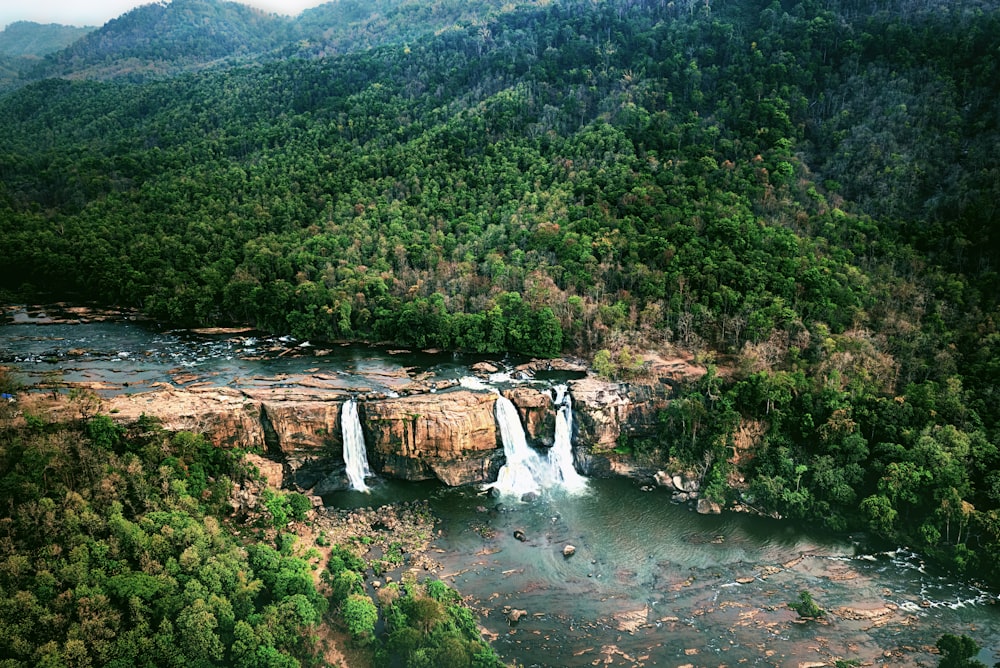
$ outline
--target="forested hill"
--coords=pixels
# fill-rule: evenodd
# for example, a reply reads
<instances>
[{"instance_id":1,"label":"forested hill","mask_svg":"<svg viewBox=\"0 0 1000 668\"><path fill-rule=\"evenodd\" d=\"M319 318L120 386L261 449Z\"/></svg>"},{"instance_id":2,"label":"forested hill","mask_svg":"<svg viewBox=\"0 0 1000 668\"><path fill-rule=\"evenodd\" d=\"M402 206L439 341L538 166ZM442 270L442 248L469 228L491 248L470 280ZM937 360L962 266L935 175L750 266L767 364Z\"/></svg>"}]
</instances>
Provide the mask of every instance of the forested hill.
<instances>
[{"instance_id":1,"label":"forested hill","mask_svg":"<svg viewBox=\"0 0 1000 668\"><path fill-rule=\"evenodd\" d=\"M130 77L134 79L168 75L191 69L197 69L229 61L258 57L290 41L290 20L242 4L217 0L174 0L169 3L150 3L127 12L46 59L26 76L33 79L57 76L84 78Z\"/></svg>"},{"instance_id":2,"label":"forested hill","mask_svg":"<svg viewBox=\"0 0 1000 668\"><path fill-rule=\"evenodd\" d=\"M754 499L789 516L822 517L836 527L857 524L948 552L957 563L995 573L1000 560L968 556L969 532L1000 555L997 382L1000 377L997 203L1000 199L1000 16L994 3L735 0L598 2L568 0L533 6L506 5L415 38L335 55L300 39L256 60L154 80L40 81L0 98L0 245L4 250L2 286L7 296L73 297L138 307L179 326L243 322L304 339L385 341L400 345L539 355L587 353L605 375L635 374L634 352L670 344L728 359L727 389L698 387L663 422L670 456L695 458L730 441L737 423L765 425L752 466ZM445 3L427 8L428 22L451 6ZM726 468L719 464L709 474L721 486ZM419 19L411 2L405 12L383 15Z\"/></svg>"},{"instance_id":3,"label":"forested hill","mask_svg":"<svg viewBox=\"0 0 1000 668\"><path fill-rule=\"evenodd\" d=\"M0 55L16 57L37 58L62 49L94 29L90 27L79 27L56 24L43 24L27 21L20 21L9 24L0 32Z\"/></svg>"},{"instance_id":4,"label":"forested hill","mask_svg":"<svg viewBox=\"0 0 1000 668\"><path fill-rule=\"evenodd\" d=\"M335 0L304 11L295 18L265 12L228 0L173 0L139 6L87 35L85 30L78 41L64 43L42 62L24 72L19 83L53 77L80 79L122 78L139 81L208 68L228 67L239 63L290 58L314 58L357 51L385 44L400 44L463 24L474 22L500 12L535 4L524 0L512 4L496 0L440 0L431 4L418 0Z\"/></svg>"},{"instance_id":5,"label":"forested hill","mask_svg":"<svg viewBox=\"0 0 1000 668\"><path fill-rule=\"evenodd\" d=\"M0 93L11 87L28 71L39 64L40 59L46 55L63 49L93 29L55 24L42 24L26 21L19 21L7 25L0 33Z\"/></svg>"}]
</instances>

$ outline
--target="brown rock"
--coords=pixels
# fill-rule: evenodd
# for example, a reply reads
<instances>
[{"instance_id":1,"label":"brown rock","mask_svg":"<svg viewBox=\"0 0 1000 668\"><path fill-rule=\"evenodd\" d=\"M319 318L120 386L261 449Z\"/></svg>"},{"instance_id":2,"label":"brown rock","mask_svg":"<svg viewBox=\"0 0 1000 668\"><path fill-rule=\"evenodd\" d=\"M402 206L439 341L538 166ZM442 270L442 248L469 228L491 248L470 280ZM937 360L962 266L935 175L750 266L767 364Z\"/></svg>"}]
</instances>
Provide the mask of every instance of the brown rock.
<instances>
[{"instance_id":1,"label":"brown rock","mask_svg":"<svg viewBox=\"0 0 1000 668\"><path fill-rule=\"evenodd\" d=\"M656 472L654 478L658 486L665 487L669 490L676 490L676 487L673 482L672 476L661 470Z\"/></svg>"},{"instance_id":2,"label":"brown rock","mask_svg":"<svg viewBox=\"0 0 1000 668\"><path fill-rule=\"evenodd\" d=\"M450 485L488 482L494 478L502 459L494 413L495 395L465 390L460 390L438 395L416 395L366 403L363 420L369 451L378 463L377 468L385 475L410 479L427 479L435 477Z\"/></svg>"},{"instance_id":3,"label":"brown rock","mask_svg":"<svg viewBox=\"0 0 1000 668\"><path fill-rule=\"evenodd\" d=\"M721 506L717 503L706 498L703 497L698 499L696 509L699 514L721 514Z\"/></svg>"},{"instance_id":4,"label":"brown rock","mask_svg":"<svg viewBox=\"0 0 1000 668\"><path fill-rule=\"evenodd\" d=\"M483 361L473 364L470 368L473 372L485 374L490 374L498 372L499 368L491 363Z\"/></svg>"},{"instance_id":5,"label":"brown rock","mask_svg":"<svg viewBox=\"0 0 1000 668\"><path fill-rule=\"evenodd\" d=\"M245 461L253 466L258 470L268 487L276 489L280 489L283 483L284 475L282 464L253 453L248 453L245 457Z\"/></svg>"},{"instance_id":6,"label":"brown rock","mask_svg":"<svg viewBox=\"0 0 1000 668\"><path fill-rule=\"evenodd\" d=\"M528 614L526 610L520 609L513 609L507 614L507 618L510 625L514 625L518 623L522 618Z\"/></svg>"},{"instance_id":7,"label":"brown rock","mask_svg":"<svg viewBox=\"0 0 1000 668\"><path fill-rule=\"evenodd\" d=\"M167 384L160 384L155 391L136 394L120 394L108 399L108 411L119 421L134 421L144 414L158 418L164 428L170 431L189 431L203 434L217 447L242 447L250 450L261 451L265 449L265 440L260 418L260 403L238 390L230 388L220 388L179 390Z\"/></svg>"},{"instance_id":8,"label":"brown rock","mask_svg":"<svg viewBox=\"0 0 1000 668\"><path fill-rule=\"evenodd\" d=\"M593 450L613 450L617 445L623 423L634 410L623 387L617 383L600 380L594 376L569 382L574 408L574 415L577 419L581 440L591 444Z\"/></svg>"},{"instance_id":9,"label":"brown rock","mask_svg":"<svg viewBox=\"0 0 1000 668\"><path fill-rule=\"evenodd\" d=\"M553 442L555 426L555 410L550 394L529 387L515 387L504 392L504 396L511 400L517 409L529 444L536 446L551 446Z\"/></svg>"},{"instance_id":10,"label":"brown rock","mask_svg":"<svg viewBox=\"0 0 1000 668\"><path fill-rule=\"evenodd\" d=\"M342 435L340 420L342 402L326 401L268 401L262 403L262 420L266 420L265 430L268 422L274 439L269 445L271 450L275 449L286 455L308 451L314 453L330 447L342 448Z\"/></svg>"}]
</instances>

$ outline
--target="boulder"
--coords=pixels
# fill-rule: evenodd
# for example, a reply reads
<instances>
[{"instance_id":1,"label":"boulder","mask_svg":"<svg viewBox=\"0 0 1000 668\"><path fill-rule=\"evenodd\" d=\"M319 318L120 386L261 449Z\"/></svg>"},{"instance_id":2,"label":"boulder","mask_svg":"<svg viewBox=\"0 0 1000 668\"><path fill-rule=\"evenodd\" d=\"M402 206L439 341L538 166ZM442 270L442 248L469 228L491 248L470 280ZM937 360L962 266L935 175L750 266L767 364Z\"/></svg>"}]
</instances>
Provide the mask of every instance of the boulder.
<instances>
[{"instance_id":1,"label":"boulder","mask_svg":"<svg viewBox=\"0 0 1000 668\"><path fill-rule=\"evenodd\" d=\"M698 499L696 509L699 514L720 514L722 510L720 504L703 497Z\"/></svg>"},{"instance_id":2,"label":"boulder","mask_svg":"<svg viewBox=\"0 0 1000 668\"><path fill-rule=\"evenodd\" d=\"M499 368L493 364L488 362L483 361L473 364L470 368L473 372L483 374L490 374L499 372Z\"/></svg>"},{"instance_id":3,"label":"boulder","mask_svg":"<svg viewBox=\"0 0 1000 668\"><path fill-rule=\"evenodd\" d=\"M245 456L245 461L255 467L268 487L279 489L281 488L284 480L284 472L281 464L254 453L247 453Z\"/></svg>"},{"instance_id":4,"label":"boulder","mask_svg":"<svg viewBox=\"0 0 1000 668\"><path fill-rule=\"evenodd\" d=\"M576 551L576 547L570 544L564 546L562 553L565 558L570 557L574 555Z\"/></svg>"},{"instance_id":5,"label":"boulder","mask_svg":"<svg viewBox=\"0 0 1000 668\"><path fill-rule=\"evenodd\" d=\"M672 477L672 481L674 488L680 491L691 493L692 492L697 492L700 488L700 482L697 475L690 473L683 473L681 474L676 474Z\"/></svg>"},{"instance_id":6,"label":"boulder","mask_svg":"<svg viewBox=\"0 0 1000 668\"><path fill-rule=\"evenodd\" d=\"M655 481L658 486L667 488L669 490L673 491L677 489L673 482L672 476L661 470L655 473L654 477Z\"/></svg>"},{"instance_id":7,"label":"boulder","mask_svg":"<svg viewBox=\"0 0 1000 668\"><path fill-rule=\"evenodd\" d=\"M514 625L518 623L522 618L528 614L526 610L520 609L512 609L507 614L507 618L510 625Z\"/></svg>"}]
</instances>

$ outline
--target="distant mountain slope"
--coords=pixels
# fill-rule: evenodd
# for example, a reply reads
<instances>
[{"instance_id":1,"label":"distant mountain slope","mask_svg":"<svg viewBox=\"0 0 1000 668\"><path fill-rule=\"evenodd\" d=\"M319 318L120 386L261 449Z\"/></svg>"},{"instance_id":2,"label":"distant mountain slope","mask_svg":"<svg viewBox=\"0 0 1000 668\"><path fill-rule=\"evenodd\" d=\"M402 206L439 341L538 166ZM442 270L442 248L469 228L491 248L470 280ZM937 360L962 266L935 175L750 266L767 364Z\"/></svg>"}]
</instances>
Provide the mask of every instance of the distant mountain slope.
<instances>
[{"instance_id":1,"label":"distant mountain slope","mask_svg":"<svg viewBox=\"0 0 1000 668\"><path fill-rule=\"evenodd\" d=\"M303 12L295 22L302 39L296 44L296 55L309 55L320 56L354 51L392 43L403 43L462 24L481 23L502 12L509 12L522 7L543 4L535 1L487 0L442 0L434 3L418 0L337 0Z\"/></svg>"},{"instance_id":2,"label":"distant mountain slope","mask_svg":"<svg viewBox=\"0 0 1000 668\"><path fill-rule=\"evenodd\" d=\"M82 28L56 24L42 24L25 21L19 21L9 25L0 34L0 91L8 90L19 85L28 71L37 66L42 57L65 48L94 29L90 27Z\"/></svg>"},{"instance_id":3,"label":"distant mountain slope","mask_svg":"<svg viewBox=\"0 0 1000 668\"><path fill-rule=\"evenodd\" d=\"M250 58L272 50L289 39L290 20L239 3L216 0L175 0L168 4L157 3L141 6L111 21L64 50L47 58L45 63L31 71L31 78L37 79L55 76L69 76L75 78L107 78L125 75L172 74L181 71L200 68L217 62Z\"/></svg>"},{"instance_id":4,"label":"distant mountain slope","mask_svg":"<svg viewBox=\"0 0 1000 668\"><path fill-rule=\"evenodd\" d=\"M0 87L4 79L24 82L52 77L83 79L106 79L124 77L134 80L235 63L286 58L314 58L357 51L385 45L407 43L457 26L484 25L492 18L525 6L541 5L535 0L444 0L430 4L419 0L338 0L310 9L294 19L266 13L239 3L220 0L175 0L141 6L111 21L61 51L51 53L38 65L0 61Z\"/></svg>"},{"instance_id":5,"label":"distant mountain slope","mask_svg":"<svg viewBox=\"0 0 1000 668\"><path fill-rule=\"evenodd\" d=\"M93 27L79 27L56 24L42 24L26 21L19 21L9 25L0 34L0 55L19 57L40 57L67 47L85 35L93 31Z\"/></svg>"}]
</instances>

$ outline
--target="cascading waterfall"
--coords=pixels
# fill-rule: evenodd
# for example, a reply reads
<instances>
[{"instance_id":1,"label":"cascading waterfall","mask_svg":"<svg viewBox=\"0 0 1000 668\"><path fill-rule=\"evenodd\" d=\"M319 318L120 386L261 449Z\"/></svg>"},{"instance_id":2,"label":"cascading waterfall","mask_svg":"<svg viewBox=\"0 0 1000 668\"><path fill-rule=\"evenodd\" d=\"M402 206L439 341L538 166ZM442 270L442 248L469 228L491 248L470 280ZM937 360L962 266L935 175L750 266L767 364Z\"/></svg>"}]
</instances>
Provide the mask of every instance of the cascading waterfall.
<instances>
[{"instance_id":1,"label":"cascading waterfall","mask_svg":"<svg viewBox=\"0 0 1000 668\"><path fill-rule=\"evenodd\" d=\"M522 497L526 494L538 494L541 489L538 474L542 473L543 461L527 443L520 417L513 403L505 397L498 395L495 406L495 414L501 434L506 462L499 472L496 482L486 485L485 489L495 489L502 494L506 494Z\"/></svg>"},{"instance_id":2,"label":"cascading waterfall","mask_svg":"<svg viewBox=\"0 0 1000 668\"><path fill-rule=\"evenodd\" d=\"M571 441L572 425L572 407L565 386L558 386L556 390L556 402L557 409L554 445L547 457L542 457L528 445L517 409L511 401L498 394L495 411L507 462L501 469L496 482L486 485L483 489L496 489L499 493L522 497L527 494L538 494L544 488L559 487L571 492L580 492L586 489L586 479L577 473L574 467Z\"/></svg>"},{"instance_id":3,"label":"cascading waterfall","mask_svg":"<svg viewBox=\"0 0 1000 668\"><path fill-rule=\"evenodd\" d=\"M365 477L372 475L368 463L363 432L358 412L356 400L352 398L344 403L341 415L341 423L346 471L351 484L351 488L358 491L368 492L369 488L365 483Z\"/></svg>"},{"instance_id":4,"label":"cascading waterfall","mask_svg":"<svg viewBox=\"0 0 1000 668\"><path fill-rule=\"evenodd\" d=\"M570 492L580 492L586 489L586 478L576 472L572 448L572 430L573 422L572 401L565 385L559 385L554 388L555 394L554 403L557 408L555 428L554 443L548 457L550 468L556 481Z\"/></svg>"}]
</instances>

